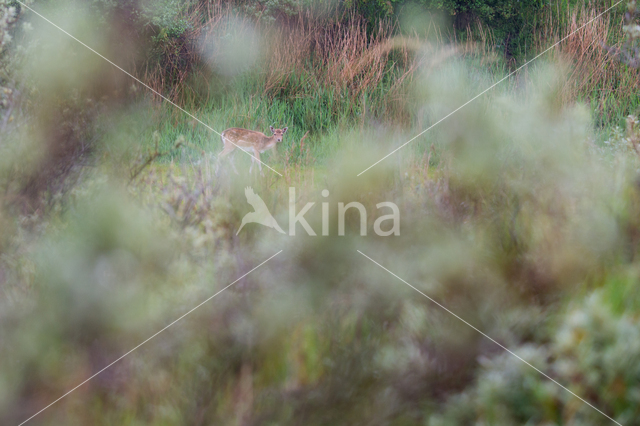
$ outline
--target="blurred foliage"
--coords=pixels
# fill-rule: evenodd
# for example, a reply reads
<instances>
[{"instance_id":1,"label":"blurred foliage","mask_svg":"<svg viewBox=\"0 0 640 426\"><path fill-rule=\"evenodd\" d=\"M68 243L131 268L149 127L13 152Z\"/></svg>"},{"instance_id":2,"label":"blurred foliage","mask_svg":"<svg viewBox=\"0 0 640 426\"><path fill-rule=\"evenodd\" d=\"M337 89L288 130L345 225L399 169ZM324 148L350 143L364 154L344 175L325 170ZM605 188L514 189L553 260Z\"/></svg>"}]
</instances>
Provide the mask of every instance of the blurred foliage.
<instances>
[{"instance_id":1,"label":"blurred foliage","mask_svg":"<svg viewBox=\"0 0 640 426\"><path fill-rule=\"evenodd\" d=\"M142 65L163 40L201 42L168 54L167 74L147 74L149 84L171 88L162 75L190 80L200 65L211 91L197 98L195 83L177 98L216 129L291 124L280 160L266 159L283 174L249 175L241 163L239 176L211 158L222 148L218 138L141 90L116 69L27 13L8 27L9 33L30 23L33 30L15 33L9 75L22 87L19 111L0 135L0 424L19 424L96 373L92 379L30 421L34 424L156 424L317 425L604 424L609 420L356 252L363 252L624 425L635 425L639 416L640 192L637 118L633 116L598 144L589 106L566 94L575 69L558 55L465 107L405 148L357 178L358 173L504 75L491 50L475 50L466 43L449 48L419 37L393 37L392 31L368 35L361 20L333 23L311 16L292 27L270 25L283 20L277 1L261 4L276 21L243 14L225 5L163 1L142 6L131 20L119 20L128 2L38 4L38 10L117 63ZM295 187L297 212L308 202L316 202L306 219L318 231L323 221L320 203L329 204L330 237L287 236L251 223L237 236L239 223L248 210L243 190L253 186L281 225L286 224L290 187ZM401 237L377 237L371 232L378 202L394 201L401 210ZM358 215L347 215L347 236L337 237L337 203L359 201L366 207L369 236L360 238ZM96 4L114 11L93 22ZM237 280L279 250L283 252L241 280ZM188 73L179 59L191 60L192 53L199 57Z\"/></svg>"},{"instance_id":2,"label":"blurred foliage","mask_svg":"<svg viewBox=\"0 0 640 426\"><path fill-rule=\"evenodd\" d=\"M454 29L461 32L463 36L468 27L474 27L480 24L493 33L500 49L509 57L514 56L520 58L526 53L525 46L532 41L537 20L541 19L545 3L538 0L477 0L473 1L457 0L363 0L352 0L347 3L364 16L374 29L380 19L400 13L406 8L417 5L430 11L443 13L453 25Z\"/></svg>"},{"instance_id":3,"label":"blurred foliage","mask_svg":"<svg viewBox=\"0 0 640 426\"><path fill-rule=\"evenodd\" d=\"M489 32L493 35L494 47L502 52L506 57L519 63L529 59L538 52L532 47L535 43L540 28L545 26L549 15L557 17L556 29L561 32L572 23L564 18L572 11L583 7L600 11L612 5L605 1L599 0L575 0L557 1L525 0L475 0L471 1L461 0L347 0L344 5L353 9L367 21L369 31L375 32L378 27L378 22L392 16L398 16L404 13L415 13L415 8L421 8L445 18L443 28L446 35L453 39L481 39L483 33ZM622 18L621 7L611 13Z\"/></svg>"},{"instance_id":4,"label":"blurred foliage","mask_svg":"<svg viewBox=\"0 0 640 426\"><path fill-rule=\"evenodd\" d=\"M15 86L13 71L10 65L15 65L15 58L7 53L14 35L16 25L21 11L13 1L5 0L1 0L0 3L0 132L6 131L8 122L12 119L12 115L19 91ZM27 23L22 27L26 30L31 29ZM31 1L27 1L26 4L31 4Z\"/></svg>"},{"instance_id":5,"label":"blurred foliage","mask_svg":"<svg viewBox=\"0 0 640 426\"><path fill-rule=\"evenodd\" d=\"M636 318L630 315L621 315L614 314L599 290L580 302L574 302L560 320L558 331L552 341L545 345L536 346L528 344L515 349L517 354L561 383L580 395L592 395L589 402L606 413L616 413L614 419L623 424L636 424L640 414L640 390L637 379L639 372L636 360L640 354L640 335ZM462 395L452 399L443 414L430 419L429 425L458 424L467 420L483 421L491 424L520 424L529 422L555 424L604 424L608 421L600 414L507 353L494 358L481 360L481 371L476 385Z\"/></svg>"}]
</instances>

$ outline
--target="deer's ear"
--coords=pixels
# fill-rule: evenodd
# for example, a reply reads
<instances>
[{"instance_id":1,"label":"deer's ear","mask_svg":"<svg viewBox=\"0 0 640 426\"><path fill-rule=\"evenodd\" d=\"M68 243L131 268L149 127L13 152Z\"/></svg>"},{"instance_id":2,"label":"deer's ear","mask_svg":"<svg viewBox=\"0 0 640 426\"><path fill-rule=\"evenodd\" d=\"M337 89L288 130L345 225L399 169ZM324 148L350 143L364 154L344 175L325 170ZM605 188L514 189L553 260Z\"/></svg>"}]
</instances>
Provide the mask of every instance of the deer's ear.
<instances>
[{"instance_id":1,"label":"deer's ear","mask_svg":"<svg viewBox=\"0 0 640 426\"><path fill-rule=\"evenodd\" d=\"M288 130L288 127L284 127L283 130L283 134L287 132L286 131Z\"/></svg>"},{"instance_id":2,"label":"deer's ear","mask_svg":"<svg viewBox=\"0 0 640 426\"><path fill-rule=\"evenodd\" d=\"M269 127L271 132L274 133L274 129L273 126L271 126Z\"/></svg>"}]
</instances>

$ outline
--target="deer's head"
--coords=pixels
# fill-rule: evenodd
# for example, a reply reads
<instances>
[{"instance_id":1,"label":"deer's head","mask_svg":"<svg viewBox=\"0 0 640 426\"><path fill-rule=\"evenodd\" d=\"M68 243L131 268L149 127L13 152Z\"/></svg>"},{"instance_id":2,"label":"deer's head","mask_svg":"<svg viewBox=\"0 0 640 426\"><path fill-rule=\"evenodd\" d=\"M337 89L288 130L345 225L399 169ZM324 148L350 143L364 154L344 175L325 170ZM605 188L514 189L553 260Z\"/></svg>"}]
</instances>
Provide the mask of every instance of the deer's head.
<instances>
[{"instance_id":1,"label":"deer's head","mask_svg":"<svg viewBox=\"0 0 640 426\"><path fill-rule=\"evenodd\" d=\"M270 126L270 130L275 138L277 142L281 142L283 140L283 136L286 132L288 129L288 127L284 127L283 129L276 129L272 126Z\"/></svg>"}]
</instances>

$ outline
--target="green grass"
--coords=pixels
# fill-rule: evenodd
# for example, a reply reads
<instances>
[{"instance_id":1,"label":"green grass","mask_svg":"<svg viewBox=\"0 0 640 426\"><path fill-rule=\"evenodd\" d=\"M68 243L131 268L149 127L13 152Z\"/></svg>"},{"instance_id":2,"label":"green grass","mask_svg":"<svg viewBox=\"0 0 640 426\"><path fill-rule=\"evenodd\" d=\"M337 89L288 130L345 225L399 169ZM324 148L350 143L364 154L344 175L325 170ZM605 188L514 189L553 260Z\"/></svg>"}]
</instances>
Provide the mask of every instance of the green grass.
<instances>
[{"instance_id":1,"label":"green grass","mask_svg":"<svg viewBox=\"0 0 640 426\"><path fill-rule=\"evenodd\" d=\"M375 87L364 91L358 96L352 96L350 88L327 87L313 81L313 75L293 74L282 88L268 93L260 92L263 84L258 73L247 73L234 79L220 90L222 94L212 97L202 104L193 99L183 107L219 133L231 126L257 130L269 135L269 126L290 128L277 149L281 160L288 154L290 164L307 164L312 162L314 166L326 166L326 160L353 143L363 147L374 145L387 152L412 138L442 117L445 113L423 108L420 99L430 88L422 87L419 81L406 82L390 96L399 71L390 69L389 74ZM163 103L142 120L131 120L132 126L144 120L147 124L139 139L139 146L142 151L153 149L155 144L154 131L159 135L158 150L172 153L160 158L160 162L177 161L198 161L203 152L217 154L222 150L221 137L167 103ZM472 54L459 59L471 69L468 77L476 84L466 87L469 99L505 75L508 70L504 62L486 59L480 55ZM437 128L415 140L406 152L411 156L421 159L437 141ZM186 146L178 150L171 150L180 136L186 139ZM300 140L306 132L305 151L300 149ZM431 162L436 164L440 156L434 151ZM486 97L496 96L493 90ZM458 106L450 104L450 110ZM466 99L459 99L461 105Z\"/></svg>"},{"instance_id":2,"label":"green grass","mask_svg":"<svg viewBox=\"0 0 640 426\"><path fill-rule=\"evenodd\" d=\"M355 127L363 127L367 122L383 119L394 112L394 108L385 97L391 88L392 78L387 79L371 91L366 91L356 98L350 96L349 89L338 90L308 83L308 78L294 77L289 82L288 91L279 93L274 96L260 93L255 76L243 76L236 79L225 94L208 100L204 105L187 104L184 108L212 128L219 132L231 127L238 127L257 130L269 135L269 126L281 128L287 125L289 129L282 143L278 147L279 153L290 151L292 162L302 161L306 155L297 148L304 133L310 132L305 141L315 162L321 163L340 146L340 135ZM159 151L169 151L180 136L184 136L189 145L179 154L164 157L161 161L169 161L187 157L194 158L201 155L201 151L217 153L222 149L221 137L168 104L164 103L156 111L147 117L149 124L141 140L141 149L146 150L154 147L153 131L159 133Z\"/></svg>"}]
</instances>

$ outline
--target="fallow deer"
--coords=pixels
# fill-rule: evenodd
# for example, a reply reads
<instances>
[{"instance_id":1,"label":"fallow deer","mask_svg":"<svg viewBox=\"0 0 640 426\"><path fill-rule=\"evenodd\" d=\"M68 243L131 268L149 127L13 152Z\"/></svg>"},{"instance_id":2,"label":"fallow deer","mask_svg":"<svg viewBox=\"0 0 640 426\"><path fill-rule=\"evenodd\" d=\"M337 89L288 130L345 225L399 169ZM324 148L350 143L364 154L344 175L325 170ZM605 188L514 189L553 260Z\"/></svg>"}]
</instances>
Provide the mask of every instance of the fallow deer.
<instances>
[{"instance_id":1,"label":"fallow deer","mask_svg":"<svg viewBox=\"0 0 640 426\"><path fill-rule=\"evenodd\" d=\"M253 169L254 162L258 162L262 174L262 163L260 159L260 154L270 149L275 148L277 143L283 141L283 136L289 128L287 126L282 129L276 129L272 126L269 127L273 135L269 137L260 132L239 128L229 128L221 133L221 138L224 145L224 149L219 155L220 159L230 154L237 148L241 149L252 154L252 161L249 173ZM236 174L238 173L233 162L230 158L230 162Z\"/></svg>"}]
</instances>

